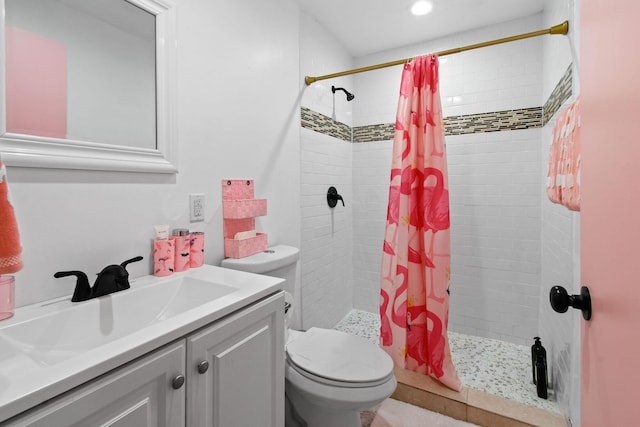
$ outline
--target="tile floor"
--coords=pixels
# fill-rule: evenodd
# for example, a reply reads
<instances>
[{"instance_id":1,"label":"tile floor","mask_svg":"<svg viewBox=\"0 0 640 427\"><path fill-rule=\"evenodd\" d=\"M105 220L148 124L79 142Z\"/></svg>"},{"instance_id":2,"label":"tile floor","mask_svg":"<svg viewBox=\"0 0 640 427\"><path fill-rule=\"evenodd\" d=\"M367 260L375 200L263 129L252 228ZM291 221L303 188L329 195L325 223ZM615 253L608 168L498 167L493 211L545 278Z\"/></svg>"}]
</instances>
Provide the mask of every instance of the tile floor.
<instances>
[{"instance_id":1,"label":"tile floor","mask_svg":"<svg viewBox=\"0 0 640 427\"><path fill-rule=\"evenodd\" d=\"M423 427L427 426L432 427L479 427L478 425L459 420L434 412L390 398L389 398L376 407L374 411L365 411L361 413L361 427Z\"/></svg>"},{"instance_id":2,"label":"tile floor","mask_svg":"<svg viewBox=\"0 0 640 427\"><path fill-rule=\"evenodd\" d=\"M537 398L536 387L532 382L532 375L530 361L530 348L498 340L471 336L450 332L449 336L451 351L455 366L462 382L466 387L478 390L556 413L561 413L554 398L551 390L549 400ZM375 343L379 343L379 318L377 314L357 310L353 310L334 327L336 329L355 334L371 340Z\"/></svg>"}]
</instances>

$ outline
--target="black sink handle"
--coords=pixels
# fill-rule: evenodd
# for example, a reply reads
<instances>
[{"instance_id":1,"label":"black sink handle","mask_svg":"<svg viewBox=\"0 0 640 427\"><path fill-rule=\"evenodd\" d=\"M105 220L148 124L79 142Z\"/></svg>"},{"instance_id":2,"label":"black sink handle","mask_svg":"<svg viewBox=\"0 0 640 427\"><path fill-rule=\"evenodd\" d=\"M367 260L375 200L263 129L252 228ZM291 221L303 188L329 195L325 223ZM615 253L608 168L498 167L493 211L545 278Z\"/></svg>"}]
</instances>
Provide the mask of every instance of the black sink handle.
<instances>
[{"instance_id":1,"label":"black sink handle","mask_svg":"<svg viewBox=\"0 0 640 427\"><path fill-rule=\"evenodd\" d=\"M125 261L120 264L122 267L126 269L126 266L131 263L143 260L143 257L141 256L137 256L135 257Z\"/></svg>"},{"instance_id":2,"label":"black sink handle","mask_svg":"<svg viewBox=\"0 0 640 427\"><path fill-rule=\"evenodd\" d=\"M66 271L56 272L54 275L55 278L60 278L70 276L76 276L77 280L74 292L72 298L72 302L84 301L92 297L92 289L89 283L87 275L84 272L75 270L76 271Z\"/></svg>"}]
</instances>

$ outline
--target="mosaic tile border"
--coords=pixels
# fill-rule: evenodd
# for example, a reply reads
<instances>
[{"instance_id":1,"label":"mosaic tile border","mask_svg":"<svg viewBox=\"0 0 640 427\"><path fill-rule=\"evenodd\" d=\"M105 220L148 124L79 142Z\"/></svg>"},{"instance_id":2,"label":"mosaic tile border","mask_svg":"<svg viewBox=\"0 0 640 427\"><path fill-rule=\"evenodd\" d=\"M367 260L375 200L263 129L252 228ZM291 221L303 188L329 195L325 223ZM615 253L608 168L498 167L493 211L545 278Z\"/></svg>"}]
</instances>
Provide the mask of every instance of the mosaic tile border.
<instances>
[{"instance_id":1,"label":"mosaic tile border","mask_svg":"<svg viewBox=\"0 0 640 427\"><path fill-rule=\"evenodd\" d=\"M458 135L463 134L492 132L533 128L541 127L542 123L542 111L541 107L530 108L477 114L460 116L444 117L445 135Z\"/></svg>"},{"instance_id":2,"label":"mosaic tile border","mask_svg":"<svg viewBox=\"0 0 640 427\"><path fill-rule=\"evenodd\" d=\"M329 117L305 107L301 107L301 126L312 130L321 133L346 141L351 142L352 140L352 128L345 124L337 121Z\"/></svg>"},{"instance_id":3,"label":"mosaic tile border","mask_svg":"<svg viewBox=\"0 0 640 427\"><path fill-rule=\"evenodd\" d=\"M572 94L572 72L573 64L570 65L563 76L550 95L543 107L543 121L542 125L545 126L562 105Z\"/></svg>"},{"instance_id":4,"label":"mosaic tile border","mask_svg":"<svg viewBox=\"0 0 640 427\"><path fill-rule=\"evenodd\" d=\"M456 135L517 130L523 129L538 128L545 126L562 105L572 94L572 63L562 77L543 106L513 110L444 117L445 136ZM392 140L394 136L395 124L393 123L359 126L351 128L345 124L305 107L301 107L301 126L349 142L357 143Z\"/></svg>"},{"instance_id":5,"label":"mosaic tile border","mask_svg":"<svg viewBox=\"0 0 640 427\"><path fill-rule=\"evenodd\" d=\"M444 119L445 135L455 135L513 130L533 128L537 128L542 126L542 107L529 108L477 114L445 117ZM389 140L394 138L394 124L384 124L382 125L372 125L356 127L353 130L353 143Z\"/></svg>"},{"instance_id":6,"label":"mosaic tile border","mask_svg":"<svg viewBox=\"0 0 640 427\"><path fill-rule=\"evenodd\" d=\"M381 124L353 127L353 142L355 143L390 140L394 138L395 126L395 123Z\"/></svg>"}]
</instances>

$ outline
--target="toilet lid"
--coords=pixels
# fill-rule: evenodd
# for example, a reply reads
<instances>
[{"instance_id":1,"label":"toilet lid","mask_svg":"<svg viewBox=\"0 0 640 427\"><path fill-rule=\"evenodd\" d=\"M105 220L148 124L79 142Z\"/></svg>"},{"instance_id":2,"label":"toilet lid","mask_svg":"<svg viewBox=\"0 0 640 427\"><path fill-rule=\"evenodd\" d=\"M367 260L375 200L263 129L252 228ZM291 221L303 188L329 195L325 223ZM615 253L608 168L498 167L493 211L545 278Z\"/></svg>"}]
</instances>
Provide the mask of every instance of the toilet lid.
<instances>
[{"instance_id":1,"label":"toilet lid","mask_svg":"<svg viewBox=\"0 0 640 427\"><path fill-rule=\"evenodd\" d=\"M288 342L286 350L289 360L294 363L297 367L317 376L341 382L372 382L381 380L388 377L393 370L393 361L385 352L376 345L366 339L340 331L318 328L312 328Z\"/></svg>"}]
</instances>

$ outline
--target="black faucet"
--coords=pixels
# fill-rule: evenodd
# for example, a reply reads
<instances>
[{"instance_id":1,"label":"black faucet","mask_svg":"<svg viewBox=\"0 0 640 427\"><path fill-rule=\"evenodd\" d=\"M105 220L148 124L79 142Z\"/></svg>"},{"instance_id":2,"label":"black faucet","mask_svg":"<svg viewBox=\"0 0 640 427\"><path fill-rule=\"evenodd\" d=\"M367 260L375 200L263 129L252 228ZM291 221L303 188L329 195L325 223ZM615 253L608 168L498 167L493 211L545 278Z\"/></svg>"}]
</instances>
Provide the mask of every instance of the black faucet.
<instances>
[{"instance_id":1,"label":"black faucet","mask_svg":"<svg viewBox=\"0 0 640 427\"><path fill-rule=\"evenodd\" d=\"M94 285L90 286L87 276L84 272L75 270L69 271L58 272L54 274L55 279L72 275L77 277L77 283L72 298L72 302L79 302L99 297L130 288L128 279L129 275L125 267L130 263L142 260L143 256L138 256L125 261L119 265L110 265L106 267L99 273Z\"/></svg>"},{"instance_id":2,"label":"black faucet","mask_svg":"<svg viewBox=\"0 0 640 427\"><path fill-rule=\"evenodd\" d=\"M334 208L337 204L338 199L342 202L343 206L345 206L344 200L342 196L338 193L336 188L332 186L328 188L327 197L327 202L330 208Z\"/></svg>"}]
</instances>

